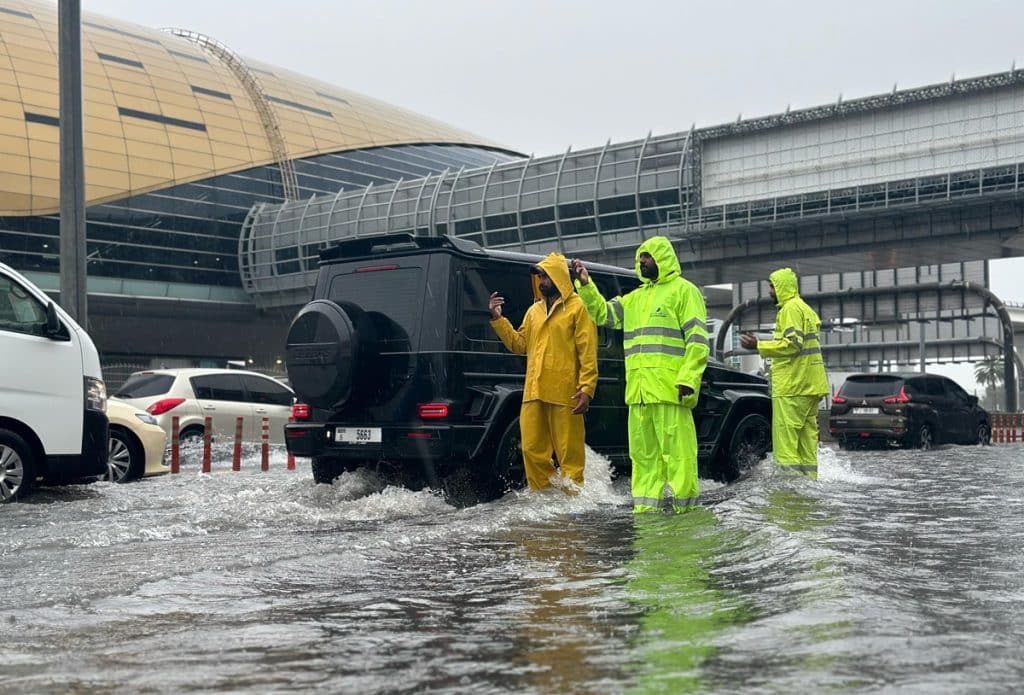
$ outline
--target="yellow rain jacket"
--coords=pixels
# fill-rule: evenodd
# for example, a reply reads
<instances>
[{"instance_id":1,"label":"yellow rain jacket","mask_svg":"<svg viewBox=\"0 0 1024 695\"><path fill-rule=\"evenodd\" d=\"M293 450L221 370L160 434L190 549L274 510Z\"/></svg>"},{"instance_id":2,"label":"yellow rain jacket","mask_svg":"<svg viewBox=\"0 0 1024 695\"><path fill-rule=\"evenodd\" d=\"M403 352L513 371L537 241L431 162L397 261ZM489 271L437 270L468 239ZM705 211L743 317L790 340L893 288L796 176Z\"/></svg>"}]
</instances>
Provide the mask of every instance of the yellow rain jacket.
<instances>
[{"instance_id":1,"label":"yellow rain jacket","mask_svg":"<svg viewBox=\"0 0 1024 695\"><path fill-rule=\"evenodd\" d=\"M821 398L830 392L821 352L820 335L820 317L799 297L796 273L789 268L784 268L771 273L770 278L775 290L779 308L772 340L758 342L757 350L761 356L772 359L771 382L773 396L814 396Z\"/></svg>"},{"instance_id":2,"label":"yellow rain jacket","mask_svg":"<svg viewBox=\"0 0 1024 695\"><path fill-rule=\"evenodd\" d=\"M552 253L537 264L552 280L562 295L554 301L549 312L539 289L539 277L533 276L535 303L528 308L518 332L504 316L490 323L510 353L528 355L523 401L539 400L548 403L575 407L577 403L572 398L580 389L593 398L597 384L597 343L596 328L574 288L570 277L567 260L562 254Z\"/></svg>"}]
</instances>

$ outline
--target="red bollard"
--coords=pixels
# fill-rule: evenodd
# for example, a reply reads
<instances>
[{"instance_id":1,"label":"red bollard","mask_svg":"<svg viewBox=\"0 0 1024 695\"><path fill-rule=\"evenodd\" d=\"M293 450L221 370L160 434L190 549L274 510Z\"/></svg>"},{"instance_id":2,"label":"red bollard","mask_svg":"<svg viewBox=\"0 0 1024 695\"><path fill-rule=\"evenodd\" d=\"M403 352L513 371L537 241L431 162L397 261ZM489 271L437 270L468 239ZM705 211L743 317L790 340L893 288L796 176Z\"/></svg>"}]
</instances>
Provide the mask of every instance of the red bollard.
<instances>
[{"instance_id":1,"label":"red bollard","mask_svg":"<svg viewBox=\"0 0 1024 695\"><path fill-rule=\"evenodd\" d=\"M287 463L286 470L295 470L296 465L294 455L288 450L287 459ZM293 423L294 419L290 417L288 421Z\"/></svg>"},{"instance_id":2,"label":"red bollard","mask_svg":"<svg viewBox=\"0 0 1024 695\"><path fill-rule=\"evenodd\" d=\"M179 416L172 416L172 423L171 461L170 471L173 475L179 473L180 467L180 427Z\"/></svg>"},{"instance_id":3,"label":"red bollard","mask_svg":"<svg viewBox=\"0 0 1024 695\"><path fill-rule=\"evenodd\" d=\"M241 470L240 465L241 461L242 441L244 422L244 418L240 416L236 418L236 427L234 445L232 466L232 470L236 472Z\"/></svg>"},{"instance_id":4,"label":"red bollard","mask_svg":"<svg viewBox=\"0 0 1024 695\"><path fill-rule=\"evenodd\" d=\"M262 435L261 458L261 471L269 471L269 419L266 417L262 417Z\"/></svg>"},{"instance_id":5,"label":"red bollard","mask_svg":"<svg viewBox=\"0 0 1024 695\"><path fill-rule=\"evenodd\" d=\"M204 419L204 444L202 464L202 473L211 473L211 450L212 428L212 417L206 416Z\"/></svg>"}]
</instances>

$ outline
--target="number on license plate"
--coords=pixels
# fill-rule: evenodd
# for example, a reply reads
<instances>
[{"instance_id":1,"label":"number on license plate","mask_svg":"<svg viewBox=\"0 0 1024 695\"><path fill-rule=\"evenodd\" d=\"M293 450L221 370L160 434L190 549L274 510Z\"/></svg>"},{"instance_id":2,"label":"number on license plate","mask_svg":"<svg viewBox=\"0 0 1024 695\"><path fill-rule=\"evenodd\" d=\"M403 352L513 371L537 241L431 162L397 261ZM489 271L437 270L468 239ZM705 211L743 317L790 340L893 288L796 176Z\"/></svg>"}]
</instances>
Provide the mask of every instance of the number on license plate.
<instances>
[{"instance_id":1,"label":"number on license plate","mask_svg":"<svg viewBox=\"0 0 1024 695\"><path fill-rule=\"evenodd\" d=\"M354 444L361 444L380 443L382 439L380 428L362 428L340 427L336 429L335 441L340 442Z\"/></svg>"},{"instance_id":2,"label":"number on license plate","mask_svg":"<svg viewBox=\"0 0 1024 695\"><path fill-rule=\"evenodd\" d=\"M868 407L856 407L851 410L855 414L878 414L878 408Z\"/></svg>"}]
</instances>

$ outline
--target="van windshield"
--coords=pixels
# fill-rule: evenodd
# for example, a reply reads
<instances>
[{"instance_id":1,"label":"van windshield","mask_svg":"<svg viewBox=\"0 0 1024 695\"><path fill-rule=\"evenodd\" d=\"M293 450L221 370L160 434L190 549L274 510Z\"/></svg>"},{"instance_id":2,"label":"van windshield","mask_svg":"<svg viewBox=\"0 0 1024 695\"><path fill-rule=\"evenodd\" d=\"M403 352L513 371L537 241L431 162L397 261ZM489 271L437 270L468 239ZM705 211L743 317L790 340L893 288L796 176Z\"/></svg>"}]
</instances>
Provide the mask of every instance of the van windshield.
<instances>
[{"instance_id":1,"label":"van windshield","mask_svg":"<svg viewBox=\"0 0 1024 695\"><path fill-rule=\"evenodd\" d=\"M903 383L903 378L881 374L879 375L866 375L848 378L840 391L840 395L849 398L861 398L896 395Z\"/></svg>"},{"instance_id":2,"label":"van windshield","mask_svg":"<svg viewBox=\"0 0 1024 695\"><path fill-rule=\"evenodd\" d=\"M327 297L346 310L353 322L364 331L372 331L374 341L380 351L405 351L414 349L417 342L419 322L425 303L422 268L417 267L378 266L382 269L364 270L356 269L352 272L336 275L331 281Z\"/></svg>"},{"instance_id":3,"label":"van windshield","mask_svg":"<svg viewBox=\"0 0 1024 695\"><path fill-rule=\"evenodd\" d=\"M162 374L133 374L125 382L113 395L114 397L130 399L148 397L167 393L174 381L174 376Z\"/></svg>"}]
</instances>

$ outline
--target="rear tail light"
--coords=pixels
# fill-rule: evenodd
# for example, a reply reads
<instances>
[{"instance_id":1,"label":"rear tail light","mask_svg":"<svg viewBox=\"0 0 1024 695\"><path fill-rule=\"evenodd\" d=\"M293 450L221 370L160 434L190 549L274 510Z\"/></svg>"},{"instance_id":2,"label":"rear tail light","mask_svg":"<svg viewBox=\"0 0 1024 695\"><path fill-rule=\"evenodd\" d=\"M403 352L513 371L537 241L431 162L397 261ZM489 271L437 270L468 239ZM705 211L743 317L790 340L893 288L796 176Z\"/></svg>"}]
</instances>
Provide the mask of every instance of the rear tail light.
<instances>
[{"instance_id":1,"label":"rear tail light","mask_svg":"<svg viewBox=\"0 0 1024 695\"><path fill-rule=\"evenodd\" d=\"M899 393L895 396L891 396L883 399L883 403L890 404L906 403L910 402L910 398L905 391L905 387L901 387Z\"/></svg>"},{"instance_id":2,"label":"rear tail light","mask_svg":"<svg viewBox=\"0 0 1024 695\"><path fill-rule=\"evenodd\" d=\"M291 414L292 419L296 421L309 419L311 415L311 407L307 404L301 403L297 403L292 405Z\"/></svg>"},{"instance_id":3,"label":"rear tail light","mask_svg":"<svg viewBox=\"0 0 1024 695\"><path fill-rule=\"evenodd\" d=\"M449 408L447 404L441 403L428 403L418 405L418 413L420 418L425 419L440 419L447 418L449 413Z\"/></svg>"},{"instance_id":4,"label":"rear tail light","mask_svg":"<svg viewBox=\"0 0 1024 695\"><path fill-rule=\"evenodd\" d=\"M365 266L356 268L355 272L359 273L387 271L398 269L400 267L395 264L391 264L387 265L383 265Z\"/></svg>"},{"instance_id":5,"label":"rear tail light","mask_svg":"<svg viewBox=\"0 0 1024 695\"><path fill-rule=\"evenodd\" d=\"M832 400L834 404L835 403L842 404L847 402L847 399L839 395L835 395Z\"/></svg>"},{"instance_id":6,"label":"rear tail light","mask_svg":"<svg viewBox=\"0 0 1024 695\"><path fill-rule=\"evenodd\" d=\"M169 411L181 404L185 402L185 398L166 398L155 402L146 408L146 411L155 416L160 415Z\"/></svg>"}]
</instances>

